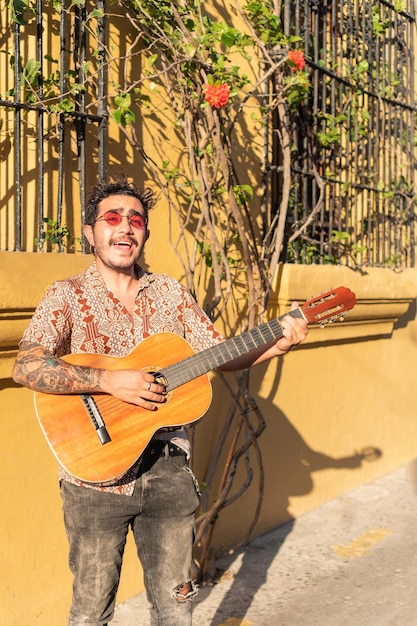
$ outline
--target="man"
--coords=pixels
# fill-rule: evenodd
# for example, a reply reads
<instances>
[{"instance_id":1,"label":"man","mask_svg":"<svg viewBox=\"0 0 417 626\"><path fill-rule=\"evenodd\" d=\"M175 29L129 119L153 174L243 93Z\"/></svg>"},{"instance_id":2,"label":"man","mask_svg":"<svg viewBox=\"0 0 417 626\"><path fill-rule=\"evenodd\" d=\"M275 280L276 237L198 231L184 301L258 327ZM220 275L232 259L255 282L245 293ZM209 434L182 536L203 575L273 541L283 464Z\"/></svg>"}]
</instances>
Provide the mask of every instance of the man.
<instances>
[{"instance_id":1,"label":"man","mask_svg":"<svg viewBox=\"0 0 417 626\"><path fill-rule=\"evenodd\" d=\"M154 203L151 190L140 191L123 177L115 182L98 184L93 190L88 201L84 233L94 253L95 263L79 276L54 283L40 303L22 339L14 370L15 381L39 392L55 394L85 394L104 393L152 412L166 400L165 387L149 372L132 369L108 370L70 364L60 357L70 353L95 353L121 357L127 355L145 338L162 331L168 331L184 337L196 351L215 345L223 339L184 287L170 277L146 272L137 264L149 236L148 213ZM191 622L190 600L196 592L190 573L195 511L198 505L197 483L188 465L190 448L185 429L159 429L136 464L111 484L84 483L60 466L59 473L65 524L70 548L69 561L74 577L73 596L68 625L106 625L112 619L127 533L131 526L144 572L146 592L150 603L151 625L156 626L189 626ZM223 371L243 369L284 353L307 336L307 323L287 315L282 321L282 337L277 341L253 350L222 367Z\"/></svg>"}]
</instances>

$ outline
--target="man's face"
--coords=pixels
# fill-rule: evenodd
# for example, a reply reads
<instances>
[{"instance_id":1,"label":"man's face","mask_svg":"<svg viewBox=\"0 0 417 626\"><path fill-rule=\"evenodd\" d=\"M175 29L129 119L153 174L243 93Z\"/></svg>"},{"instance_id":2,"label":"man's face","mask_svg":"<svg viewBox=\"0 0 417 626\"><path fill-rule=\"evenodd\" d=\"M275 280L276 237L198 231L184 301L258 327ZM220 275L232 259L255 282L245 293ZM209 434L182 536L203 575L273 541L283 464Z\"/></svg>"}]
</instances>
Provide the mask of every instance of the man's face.
<instances>
[{"instance_id":1,"label":"man's face","mask_svg":"<svg viewBox=\"0 0 417 626\"><path fill-rule=\"evenodd\" d=\"M109 268L124 272L128 272L138 260L141 255L145 243L149 235L143 208L140 202L137 198L127 195L112 195L99 202L97 217L93 226L88 225L84 226L84 233L90 245L94 247L97 260Z\"/></svg>"}]
</instances>

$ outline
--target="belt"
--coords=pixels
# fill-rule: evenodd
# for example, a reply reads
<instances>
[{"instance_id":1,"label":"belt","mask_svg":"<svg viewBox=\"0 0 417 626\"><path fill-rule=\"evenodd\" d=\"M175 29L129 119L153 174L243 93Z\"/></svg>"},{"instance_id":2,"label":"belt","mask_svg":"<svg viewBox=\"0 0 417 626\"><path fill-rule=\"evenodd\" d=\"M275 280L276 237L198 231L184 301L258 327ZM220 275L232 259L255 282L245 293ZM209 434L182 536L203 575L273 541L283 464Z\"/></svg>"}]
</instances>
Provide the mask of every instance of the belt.
<instances>
[{"instance_id":1,"label":"belt","mask_svg":"<svg viewBox=\"0 0 417 626\"><path fill-rule=\"evenodd\" d=\"M186 455L185 451L181 448L169 442L170 441L155 440L149 444L143 453L143 457L148 458L153 458L155 459L161 456L170 456L174 457L181 456L185 457Z\"/></svg>"}]
</instances>

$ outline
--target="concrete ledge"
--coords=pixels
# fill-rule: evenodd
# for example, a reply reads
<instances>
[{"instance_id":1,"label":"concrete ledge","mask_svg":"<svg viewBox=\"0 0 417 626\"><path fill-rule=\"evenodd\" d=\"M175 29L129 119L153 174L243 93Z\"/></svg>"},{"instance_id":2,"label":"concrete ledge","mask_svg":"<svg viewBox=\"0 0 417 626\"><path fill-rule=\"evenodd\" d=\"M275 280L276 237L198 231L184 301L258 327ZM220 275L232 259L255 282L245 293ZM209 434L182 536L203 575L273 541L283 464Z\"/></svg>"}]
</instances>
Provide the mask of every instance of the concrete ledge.
<instances>
[{"instance_id":1,"label":"concrete ledge","mask_svg":"<svg viewBox=\"0 0 417 626\"><path fill-rule=\"evenodd\" d=\"M292 301L296 300L302 303L318 295L339 286L345 286L355 293L357 301L355 307L345 315L343 323L326 324L326 333L320 333L320 326L312 326L308 339L300 348L306 348L313 342L333 341L377 337L390 335L400 320L405 318L414 319L415 313L417 274L417 269L408 269L401 272L395 272L389 269L369 268L361 272L340 266L322 266L280 265L274 283L268 311L268 318L277 317L285 313L290 307Z\"/></svg>"},{"instance_id":2,"label":"concrete ledge","mask_svg":"<svg viewBox=\"0 0 417 626\"><path fill-rule=\"evenodd\" d=\"M0 379L10 378L18 344L25 328L28 324L39 301L47 288L53 281L80 273L92 263L92 255L45 253L0 252Z\"/></svg>"},{"instance_id":3,"label":"concrete ledge","mask_svg":"<svg viewBox=\"0 0 417 626\"><path fill-rule=\"evenodd\" d=\"M347 287L356 294L357 304L345 317L343 323L326 324L326 333L321 332L321 326L312 326L308 339L300 348L306 348L312 344L391 335L400 318L414 317L414 307L416 299L417 270L405 270L399 273L388 269L370 268L361 273L342 266L290 265L279 266L274 283L268 310L268 318L272 319L288 311L293 300L303 302L340 284ZM10 377L18 343L40 299L49 285L55 280L80 273L93 262L91 255L39 253L0 252L0 378Z\"/></svg>"}]
</instances>

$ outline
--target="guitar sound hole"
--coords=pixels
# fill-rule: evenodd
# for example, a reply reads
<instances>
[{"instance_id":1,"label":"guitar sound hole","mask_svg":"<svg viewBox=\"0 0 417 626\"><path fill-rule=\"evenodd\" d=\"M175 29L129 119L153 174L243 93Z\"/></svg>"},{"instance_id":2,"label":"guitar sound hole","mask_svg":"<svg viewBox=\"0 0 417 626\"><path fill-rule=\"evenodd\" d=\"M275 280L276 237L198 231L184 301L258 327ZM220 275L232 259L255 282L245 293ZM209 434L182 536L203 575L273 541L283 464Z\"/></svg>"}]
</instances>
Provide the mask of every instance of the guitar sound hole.
<instances>
[{"instance_id":1,"label":"guitar sound hole","mask_svg":"<svg viewBox=\"0 0 417 626\"><path fill-rule=\"evenodd\" d=\"M161 385L165 387L165 403L167 403L171 398L173 394L173 390L168 390L168 381L161 371L159 371L155 366L151 367L144 368L144 370L153 375L156 383ZM160 404L155 404L156 408L160 408Z\"/></svg>"},{"instance_id":2,"label":"guitar sound hole","mask_svg":"<svg viewBox=\"0 0 417 626\"><path fill-rule=\"evenodd\" d=\"M157 372L150 372L154 377L157 384L159 384L167 388L168 384L167 380L166 379L161 373Z\"/></svg>"}]
</instances>

